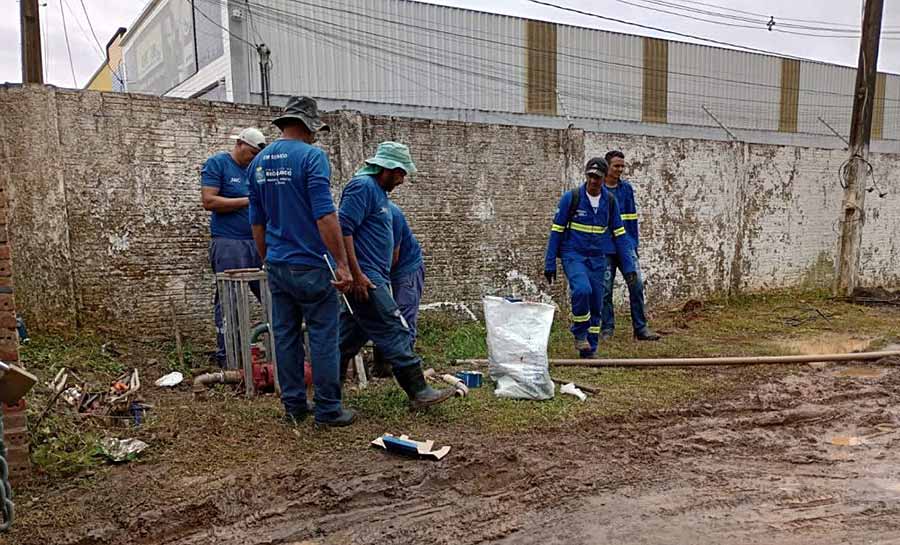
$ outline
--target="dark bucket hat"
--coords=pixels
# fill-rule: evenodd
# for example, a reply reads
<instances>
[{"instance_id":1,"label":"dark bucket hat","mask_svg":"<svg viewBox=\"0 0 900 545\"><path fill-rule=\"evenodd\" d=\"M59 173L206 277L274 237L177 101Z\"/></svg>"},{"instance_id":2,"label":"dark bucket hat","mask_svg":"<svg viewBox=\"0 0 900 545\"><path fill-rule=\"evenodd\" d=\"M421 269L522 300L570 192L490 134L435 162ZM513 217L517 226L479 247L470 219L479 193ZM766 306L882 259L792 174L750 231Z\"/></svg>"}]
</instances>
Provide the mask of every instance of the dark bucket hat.
<instances>
[{"instance_id":1,"label":"dark bucket hat","mask_svg":"<svg viewBox=\"0 0 900 545\"><path fill-rule=\"evenodd\" d=\"M319 115L316 101L313 98L305 96L300 97L296 96L291 96L288 100L280 116L275 119L271 122L281 130L285 121L290 120L300 120L311 132L326 131L330 130L329 126L322 121Z\"/></svg>"}]
</instances>

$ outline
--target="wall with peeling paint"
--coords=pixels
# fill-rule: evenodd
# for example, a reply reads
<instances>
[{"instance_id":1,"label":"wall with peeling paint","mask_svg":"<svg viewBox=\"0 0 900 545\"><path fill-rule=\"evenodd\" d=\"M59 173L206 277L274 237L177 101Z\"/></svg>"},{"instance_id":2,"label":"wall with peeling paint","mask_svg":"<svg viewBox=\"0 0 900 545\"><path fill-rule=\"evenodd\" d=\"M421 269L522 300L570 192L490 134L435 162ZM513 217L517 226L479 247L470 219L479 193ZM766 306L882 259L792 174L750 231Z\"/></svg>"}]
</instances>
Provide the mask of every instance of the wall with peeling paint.
<instances>
[{"instance_id":1,"label":"wall with peeling paint","mask_svg":"<svg viewBox=\"0 0 900 545\"><path fill-rule=\"evenodd\" d=\"M651 302L656 303L717 292L825 282L836 236L832 229L841 197L836 174L844 152L820 149L586 132L576 129L556 129L363 115L351 111L327 114L332 130L320 142L332 161L334 194L382 139L410 143L420 173L394 193L423 245L428 275L424 302L431 308L480 312L480 297L488 292L541 296L543 255L550 219L560 195L577 181L585 158L613 148L624 149L639 203L642 226L642 261ZM146 337L170 335L172 309L183 333L211 339L212 275L207 261L208 215L200 205L198 175L205 157L233 145L228 136L240 127L257 126L276 137L269 122L275 111L255 106L16 86L0 87L0 181L9 190L17 302L35 328L99 328ZM898 170L900 155L874 155L872 160L879 183L893 193L884 200L870 193L863 260L863 276L869 283L899 283L900 259L894 242L900 221ZM564 304L562 287L557 285L548 295Z\"/></svg>"},{"instance_id":2,"label":"wall with peeling paint","mask_svg":"<svg viewBox=\"0 0 900 545\"><path fill-rule=\"evenodd\" d=\"M790 286L829 286L833 277L830 265L835 254L842 192L837 173L847 154L841 150L700 140L585 133L586 155L602 155L612 148L626 152L626 177L632 181L638 203L641 229L641 263L647 286L647 300L667 300L702 296L711 292L759 290ZM867 194L867 221L864 229L861 269L862 280L868 284L897 285L900 281L900 174L900 156L893 154L872 154L870 158L877 184L889 194L881 199L876 190ZM621 300L624 290L621 285L616 297Z\"/></svg>"}]
</instances>

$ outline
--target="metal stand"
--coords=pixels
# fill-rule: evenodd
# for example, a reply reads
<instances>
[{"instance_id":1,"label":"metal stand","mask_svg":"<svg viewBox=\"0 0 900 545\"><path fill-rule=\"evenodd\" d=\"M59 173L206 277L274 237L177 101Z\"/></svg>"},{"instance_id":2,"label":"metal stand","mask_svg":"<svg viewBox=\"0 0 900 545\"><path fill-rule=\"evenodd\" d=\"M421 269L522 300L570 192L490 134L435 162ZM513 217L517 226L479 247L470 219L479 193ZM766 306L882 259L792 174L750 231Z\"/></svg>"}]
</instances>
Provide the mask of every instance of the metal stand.
<instances>
[{"instance_id":1,"label":"metal stand","mask_svg":"<svg viewBox=\"0 0 900 545\"><path fill-rule=\"evenodd\" d=\"M250 317L250 282L259 282L260 299L268 330L266 345L266 352L275 370L275 394L280 395L280 387L277 376L277 364L272 325L272 307L266 272L258 269L235 269L216 274L216 279L223 310L223 322L226 353L226 365L228 369L238 369L243 371L245 392L248 398L256 395L254 384L250 342L252 325Z\"/></svg>"}]
</instances>

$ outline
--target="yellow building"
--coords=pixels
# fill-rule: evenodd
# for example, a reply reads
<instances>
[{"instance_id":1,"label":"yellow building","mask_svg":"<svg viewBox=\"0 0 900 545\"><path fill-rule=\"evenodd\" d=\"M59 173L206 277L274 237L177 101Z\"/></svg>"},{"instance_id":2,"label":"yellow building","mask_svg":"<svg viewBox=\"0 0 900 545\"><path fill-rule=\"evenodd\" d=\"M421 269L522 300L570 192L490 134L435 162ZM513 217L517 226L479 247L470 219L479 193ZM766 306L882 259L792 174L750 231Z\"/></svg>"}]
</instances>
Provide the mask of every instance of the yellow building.
<instances>
[{"instance_id":1,"label":"yellow building","mask_svg":"<svg viewBox=\"0 0 900 545\"><path fill-rule=\"evenodd\" d=\"M103 91L114 91L121 92L125 90L124 79L125 78L122 60L122 51L121 44L122 38L126 32L126 28L120 26L106 45L106 60L97 70L90 79L85 87L85 89Z\"/></svg>"}]
</instances>

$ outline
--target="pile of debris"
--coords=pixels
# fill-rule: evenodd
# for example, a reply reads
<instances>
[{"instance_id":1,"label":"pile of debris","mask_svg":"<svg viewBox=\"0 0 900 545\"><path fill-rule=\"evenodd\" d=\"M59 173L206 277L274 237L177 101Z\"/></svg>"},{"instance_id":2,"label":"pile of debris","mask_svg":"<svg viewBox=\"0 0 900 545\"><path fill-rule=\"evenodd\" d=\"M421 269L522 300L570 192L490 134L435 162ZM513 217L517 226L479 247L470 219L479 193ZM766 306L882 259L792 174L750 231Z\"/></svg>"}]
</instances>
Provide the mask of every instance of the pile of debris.
<instances>
[{"instance_id":1,"label":"pile of debris","mask_svg":"<svg viewBox=\"0 0 900 545\"><path fill-rule=\"evenodd\" d=\"M152 407L141 398L141 382L138 369L134 369L118 377L105 389L91 387L71 369L62 368L47 386L51 392L51 396L46 407L36 422L36 428L61 398L80 416L99 418L111 424L133 423L136 427L142 423L145 412Z\"/></svg>"},{"instance_id":2,"label":"pile of debris","mask_svg":"<svg viewBox=\"0 0 900 545\"><path fill-rule=\"evenodd\" d=\"M900 290L896 291L891 291L881 287L865 288L867 287L858 287L853 290L850 300L855 303L876 306L883 305L900 306Z\"/></svg>"}]
</instances>

